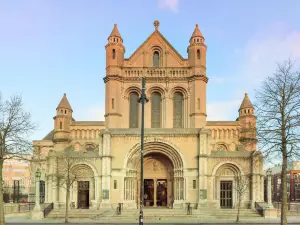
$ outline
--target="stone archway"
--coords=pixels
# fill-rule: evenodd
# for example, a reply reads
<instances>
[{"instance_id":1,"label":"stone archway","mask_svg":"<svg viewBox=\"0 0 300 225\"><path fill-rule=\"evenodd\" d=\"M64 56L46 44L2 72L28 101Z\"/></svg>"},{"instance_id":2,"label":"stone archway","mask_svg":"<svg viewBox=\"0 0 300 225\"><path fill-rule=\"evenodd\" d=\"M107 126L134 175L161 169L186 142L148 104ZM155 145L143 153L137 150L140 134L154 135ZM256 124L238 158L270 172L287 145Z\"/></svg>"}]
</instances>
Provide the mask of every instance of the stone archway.
<instances>
[{"instance_id":1,"label":"stone archway","mask_svg":"<svg viewBox=\"0 0 300 225\"><path fill-rule=\"evenodd\" d=\"M73 187L71 191L71 201L76 208L87 209L91 206L91 201L95 199L95 178L93 170L91 167L85 164L77 164L72 167L71 172L74 176L75 175L76 179L73 184Z\"/></svg>"},{"instance_id":2,"label":"stone archway","mask_svg":"<svg viewBox=\"0 0 300 225\"><path fill-rule=\"evenodd\" d=\"M234 208L236 203L237 197L237 193L235 188L236 184L236 178L242 176L243 176L243 172L238 165L233 164L235 163L227 162L223 162L223 163L215 167L213 171L214 185L214 199L219 203L217 204L219 208Z\"/></svg>"},{"instance_id":3,"label":"stone archway","mask_svg":"<svg viewBox=\"0 0 300 225\"><path fill-rule=\"evenodd\" d=\"M149 197L150 197L149 202L145 201L145 206L158 206L175 207L181 204L184 200L184 190L183 163L182 158L177 150L176 150L171 146L166 143L156 141L154 142L146 142L144 146L144 189L148 185L147 190L152 192ZM131 151L128 156L126 164L127 173L124 182L124 202L131 203L138 206L139 205L140 191L140 146L136 145Z\"/></svg>"}]
</instances>

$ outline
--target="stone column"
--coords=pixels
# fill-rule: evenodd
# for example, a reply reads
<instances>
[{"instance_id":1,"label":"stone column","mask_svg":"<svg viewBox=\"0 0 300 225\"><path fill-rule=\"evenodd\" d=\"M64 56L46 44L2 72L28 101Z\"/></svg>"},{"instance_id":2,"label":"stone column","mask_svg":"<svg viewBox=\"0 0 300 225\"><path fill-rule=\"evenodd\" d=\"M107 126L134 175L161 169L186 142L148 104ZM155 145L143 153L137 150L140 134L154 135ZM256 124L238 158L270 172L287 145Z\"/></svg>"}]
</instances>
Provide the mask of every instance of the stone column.
<instances>
[{"instance_id":1,"label":"stone column","mask_svg":"<svg viewBox=\"0 0 300 225\"><path fill-rule=\"evenodd\" d=\"M111 208L110 194L111 174L111 138L110 134L108 130L103 131L103 135L102 164L102 200L100 206L102 208Z\"/></svg>"},{"instance_id":2,"label":"stone column","mask_svg":"<svg viewBox=\"0 0 300 225\"><path fill-rule=\"evenodd\" d=\"M33 211L31 213L31 219L34 220L39 220L43 219L43 212L41 211L40 202L40 179L36 177L35 197L35 205Z\"/></svg>"},{"instance_id":3,"label":"stone column","mask_svg":"<svg viewBox=\"0 0 300 225\"><path fill-rule=\"evenodd\" d=\"M199 184L198 195L198 206L201 207L206 207L207 205L207 159L208 155L207 146L207 142L208 134L205 132L201 131L201 134L200 132L198 140L199 150L199 157L198 180Z\"/></svg>"}]
</instances>

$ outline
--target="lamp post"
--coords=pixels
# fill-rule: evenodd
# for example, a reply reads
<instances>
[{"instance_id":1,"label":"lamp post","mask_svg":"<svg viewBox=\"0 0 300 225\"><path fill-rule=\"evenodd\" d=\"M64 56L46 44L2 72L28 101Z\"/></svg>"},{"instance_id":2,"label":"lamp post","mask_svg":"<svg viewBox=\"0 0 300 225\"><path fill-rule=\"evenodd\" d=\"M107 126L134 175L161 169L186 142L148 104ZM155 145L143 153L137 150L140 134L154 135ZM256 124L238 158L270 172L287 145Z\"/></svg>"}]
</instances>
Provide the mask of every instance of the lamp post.
<instances>
[{"instance_id":1,"label":"lamp post","mask_svg":"<svg viewBox=\"0 0 300 225\"><path fill-rule=\"evenodd\" d=\"M40 209L40 181L41 173L39 167L36 171L35 175L36 179L36 189L35 204L34 210L37 211L41 210Z\"/></svg>"},{"instance_id":2,"label":"lamp post","mask_svg":"<svg viewBox=\"0 0 300 225\"><path fill-rule=\"evenodd\" d=\"M144 147L144 106L148 101L145 94L145 79L146 78L142 77L142 91L141 96L138 102L142 104L141 123L141 141L140 162L141 160L140 169L140 206L139 221L139 225L143 225L143 204L144 188L143 183L144 185L143 178L143 165Z\"/></svg>"},{"instance_id":3,"label":"lamp post","mask_svg":"<svg viewBox=\"0 0 300 225\"><path fill-rule=\"evenodd\" d=\"M273 208L272 201L272 193L271 182L272 172L270 168L265 172L267 173L268 189L268 206L269 208Z\"/></svg>"}]
</instances>

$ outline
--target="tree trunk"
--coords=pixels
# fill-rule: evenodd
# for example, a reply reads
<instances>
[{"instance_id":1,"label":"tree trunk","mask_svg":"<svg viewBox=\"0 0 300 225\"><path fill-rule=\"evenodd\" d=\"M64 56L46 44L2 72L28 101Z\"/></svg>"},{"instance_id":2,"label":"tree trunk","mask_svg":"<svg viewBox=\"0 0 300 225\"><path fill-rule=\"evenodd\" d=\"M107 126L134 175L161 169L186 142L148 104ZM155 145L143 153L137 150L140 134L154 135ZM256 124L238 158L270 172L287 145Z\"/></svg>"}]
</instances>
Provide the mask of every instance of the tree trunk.
<instances>
[{"instance_id":1,"label":"tree trunk","mask_svg":"<svg viewBox=\"0 0 300 225\"><path fill-rule=\"evenodd\" d=\"M282 198L281 205L281 225L286 225L287 223L287 159L286 148L286 144L284 144L283 149L282 167L281 176L281 182L282 186L281 193Z\"/></svg>"},{"instance_id":2,"label":"tree trunk","mask_svg":"<svg viewBox=\"0 0 300 225\"><path fill-rule=\"evenodd\" d=\"M70 190L68 186L67 188L66 191L66 202L65 217L65 223L68 223L68 217L69 203Z\"/></svg>"},{"instance_id":3,"label":"tree trunk","mask_svg":"<svg viewBox=\"0 0 300 225\"><path fill-rule=\"evenodd\" d=\"M239 222L240 218L240 208L241 202L241 198L239 198L238 201L238 210L237 215L236 222Z\"/></svg>"},{"instance_id":4,"label":"tree trunk","mask_svg":"<svg viewBox=\"0 0 300 225\"><path fill-rule=\"evenodd\" d=\"M3 178L2 173L4 160L2 158L0 161L0 191L1 189L0 196L0 225L5 225L4 209L3 194Z\"/></svg>"}]
</instances>

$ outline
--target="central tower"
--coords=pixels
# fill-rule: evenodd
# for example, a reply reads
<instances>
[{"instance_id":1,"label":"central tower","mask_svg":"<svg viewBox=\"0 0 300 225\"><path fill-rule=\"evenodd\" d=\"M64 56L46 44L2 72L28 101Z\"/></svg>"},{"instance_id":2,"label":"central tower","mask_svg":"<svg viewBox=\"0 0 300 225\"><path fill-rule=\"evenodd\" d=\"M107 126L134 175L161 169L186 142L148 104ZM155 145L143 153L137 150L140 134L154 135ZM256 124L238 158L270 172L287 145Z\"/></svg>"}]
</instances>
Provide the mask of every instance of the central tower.
<instances>
[{"instance_id":1,"label":"central tower","mask_svg":"<svg viewBox=\"0 0 300 225\"><path fill-rule=\"evenodd\" d=\"M139 121L141 108L137 101L141 93L141 77L144 76L146 80L146 93L149 100L145 107L145 128L198 128L203 127L206 123L206 84L208 80L206 76L206 47L202 33L197 24L189 41L188 52L188 58L182 57L178 52L159 31L159 21L154 21L154 32L136 50L129 58L124 58L125 49L123 44L123 40L115 24L110 35L106 47L106 76L104 79L106 91L106 96L105 119L107 128L138 128L140 125Z\"/></svg>"}]
</instances>

